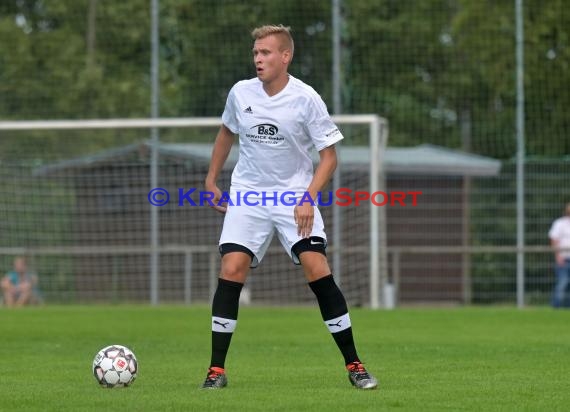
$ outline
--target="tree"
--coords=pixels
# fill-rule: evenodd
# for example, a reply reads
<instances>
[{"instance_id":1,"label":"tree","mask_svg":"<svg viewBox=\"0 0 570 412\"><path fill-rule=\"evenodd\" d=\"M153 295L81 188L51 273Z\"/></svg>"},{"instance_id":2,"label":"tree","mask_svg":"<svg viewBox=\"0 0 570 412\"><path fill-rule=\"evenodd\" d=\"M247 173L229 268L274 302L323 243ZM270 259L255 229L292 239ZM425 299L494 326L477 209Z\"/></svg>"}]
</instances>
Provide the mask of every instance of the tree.
<instances>
[{"instance_id":1,"label":"tree","mask_svg":"<svg viewBox=\"0 0 570 412\"><path fill-rule=\"evenodd\" d=\"M515 81L514 6L512 2L453 0L375 0L345 0L346 42L345 78L348 87L343 105L345 113L377 113L389 119L391 126L390 143L397 146L431 143L456 148L470 146L474 152L506 160L515 154L514 121L516 94ZM146 117L150 111L150 9L133 0L119 2L20 0L0 3L0 114L7 119L28 119ZM254 76L249 33L253 27L266 23L281 23L292 26L297 47L290 73L310 83L331 105L331 5L329 1L290 0L286 2L229 0L214 2L207 0L160 0L160 111L162 116L220 116L229 87L238 80ZM567 109L570 97L569 13L562 0L525 0L525 85L527 119L527 152L532 155L562 155L570 152ZM112 132L76 149L82 150L102 148L120 135ZM9 141L6 135L0 143L1 155L18 153L19 141ZM66 142L55 151L69 156L73 149ZM41 153L48 148L39 143L31 148Z\"/></svg>"}]
</instances>

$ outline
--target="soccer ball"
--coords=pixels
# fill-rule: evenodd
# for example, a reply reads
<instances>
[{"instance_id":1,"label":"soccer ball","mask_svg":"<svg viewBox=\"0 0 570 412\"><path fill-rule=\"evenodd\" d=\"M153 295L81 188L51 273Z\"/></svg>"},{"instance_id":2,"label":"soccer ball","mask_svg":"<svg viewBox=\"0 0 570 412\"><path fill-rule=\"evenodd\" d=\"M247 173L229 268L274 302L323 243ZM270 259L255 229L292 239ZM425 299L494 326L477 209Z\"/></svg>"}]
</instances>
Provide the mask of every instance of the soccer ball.
<instances>
[{"instance_id":1,"label":"soccer ball","mask_svg":"<svg viewBox=\"0 0 570 412\"><path fill-rule=\"evenodd\" d=\"M133 383L137 376L138 366L137 360L133 352L125 346L119 345L111 345L100 350L96 355L94 359L92 368L94 376L98 383L103 387L109 388L126 387Z\"/></svg>"}]
</instances>

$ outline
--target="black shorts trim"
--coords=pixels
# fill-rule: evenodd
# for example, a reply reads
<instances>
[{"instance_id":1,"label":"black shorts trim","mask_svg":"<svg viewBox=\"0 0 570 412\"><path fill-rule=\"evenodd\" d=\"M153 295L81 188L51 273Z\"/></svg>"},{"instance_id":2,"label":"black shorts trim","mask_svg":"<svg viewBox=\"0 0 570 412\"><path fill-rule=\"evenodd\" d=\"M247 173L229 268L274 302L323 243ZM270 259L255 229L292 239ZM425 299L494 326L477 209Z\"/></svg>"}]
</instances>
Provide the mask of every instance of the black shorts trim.
<instances>
[{"instance_id":1,"label":"black shorts trim","mask_svg":"<svg viewBox=\"0 0 570 412\"><path fill-rule=\"evenodd\" d=\"M327 242L324 238L316 236L311 236L310 238L306 238L299 241L292 247L291 251L293 256L293 260L295 264L299 265L300 261L299 257L301 253L308 251L316 252L326 256L326 252Z\"/></svg>"},{"instance_id":2,"label":"black shorts trim","mask_svg":"<svg viewBox=\"0 0 570 412\"><path fill-rule=\"evenodd\" d=\"M241 252L245 253L250 256L253 262L255 256L253 252L245 246L234 243L225 243L220 245L219 246L219 251L222 257L226 254L228 253L235 252Z\"/></svg>"}]
</instances>

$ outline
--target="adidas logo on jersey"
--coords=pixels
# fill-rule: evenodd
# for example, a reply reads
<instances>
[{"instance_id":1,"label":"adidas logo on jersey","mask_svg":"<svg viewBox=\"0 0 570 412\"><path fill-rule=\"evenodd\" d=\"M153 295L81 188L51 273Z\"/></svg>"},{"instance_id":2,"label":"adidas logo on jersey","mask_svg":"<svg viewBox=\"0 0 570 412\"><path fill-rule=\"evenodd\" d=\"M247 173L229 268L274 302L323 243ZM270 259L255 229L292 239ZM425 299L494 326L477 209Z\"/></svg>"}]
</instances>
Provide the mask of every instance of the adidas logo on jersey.
<instances>
[{"instance_id":1,"label":"adidas logo on jersey","mask_svg":"<svg viewBox=\"0 0 570 412\"><path fill-rule=\"evenodd\" d=\"M245 110L244 108L244 113L253 114L253 112L251 108L251 106L248 106Z\"/></svg>"}]
</instances>

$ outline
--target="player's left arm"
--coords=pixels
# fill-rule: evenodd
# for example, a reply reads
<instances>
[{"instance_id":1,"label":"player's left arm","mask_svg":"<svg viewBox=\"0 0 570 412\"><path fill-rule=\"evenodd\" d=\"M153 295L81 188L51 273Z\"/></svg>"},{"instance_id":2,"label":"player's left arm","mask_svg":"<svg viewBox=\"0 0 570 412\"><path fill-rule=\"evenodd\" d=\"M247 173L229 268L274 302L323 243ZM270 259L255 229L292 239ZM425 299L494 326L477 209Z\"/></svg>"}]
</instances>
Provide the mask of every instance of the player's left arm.
<instances>
[{"instance_id":1,"label":"player's left arm","mask_svg":"<svg viewBox=\"0 0 570 412\"><path fill-rule=\"evenodd\" d=\"M311 182L306 191L314 202L305 201L295 207L294 212L295 219L298 229L298 235L304 238L308 238L312 231L314 220L314 209L313 205L317 203L318 194L323 190L331 178L337 165L337 158L335 146L334 144L319 151L320 160Z\"/></svg>"}]
</instances>

